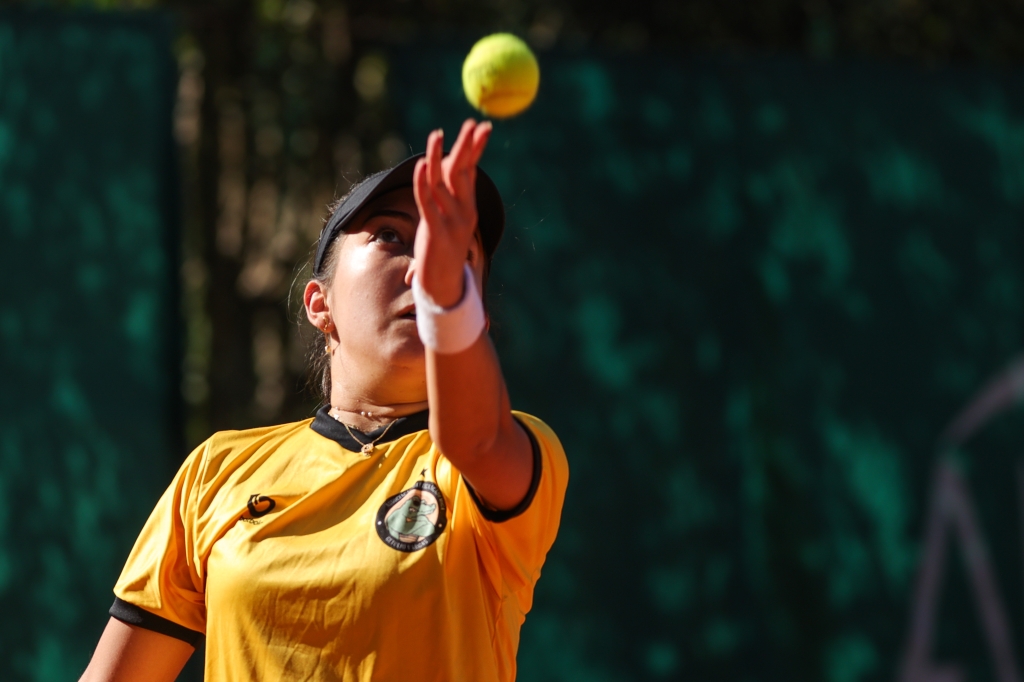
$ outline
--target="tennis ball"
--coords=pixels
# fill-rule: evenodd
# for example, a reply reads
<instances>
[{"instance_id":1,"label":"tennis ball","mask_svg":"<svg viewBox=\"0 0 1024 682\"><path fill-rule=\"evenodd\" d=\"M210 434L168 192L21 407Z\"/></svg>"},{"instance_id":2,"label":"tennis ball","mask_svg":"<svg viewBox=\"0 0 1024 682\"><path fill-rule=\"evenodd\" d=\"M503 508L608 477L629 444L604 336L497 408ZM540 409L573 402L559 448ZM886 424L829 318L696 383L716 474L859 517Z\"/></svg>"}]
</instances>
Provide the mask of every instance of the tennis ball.
<instances>
[{"instance_id":1,"label":"tennis ball","mask_svg":"<svg viewBox=\"0 0 1024 682\"><path fill-rule=\"evenodd\" d=\"M483 38L472 47L463 64L462 79L465 93L470 104L486 116L496 118L509 118L522 112L534 101L539 85L539 67L535 57L527 45L516 36L506 33L496 33Z\"/></svg>"}]
</instances>

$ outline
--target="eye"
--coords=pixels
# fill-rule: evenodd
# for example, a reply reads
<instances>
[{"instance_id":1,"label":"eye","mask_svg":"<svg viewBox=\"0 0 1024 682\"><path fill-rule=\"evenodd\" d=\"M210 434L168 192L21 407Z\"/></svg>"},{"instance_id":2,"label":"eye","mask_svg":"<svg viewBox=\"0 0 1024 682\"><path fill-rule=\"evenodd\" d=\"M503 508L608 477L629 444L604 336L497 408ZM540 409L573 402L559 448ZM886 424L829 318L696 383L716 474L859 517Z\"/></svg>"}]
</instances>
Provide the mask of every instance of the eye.
<instances>
[{"instance_id":1,"label":"eye","mask_svg":"<svg viewBox=\"0 0 1024 682\"><path fill-rule=\"evenodd\" d=\"M374 240L382 243L391 244L402 244L402 237L394 228L383 228L374 235Z\"/></svg>"}]
</instances>

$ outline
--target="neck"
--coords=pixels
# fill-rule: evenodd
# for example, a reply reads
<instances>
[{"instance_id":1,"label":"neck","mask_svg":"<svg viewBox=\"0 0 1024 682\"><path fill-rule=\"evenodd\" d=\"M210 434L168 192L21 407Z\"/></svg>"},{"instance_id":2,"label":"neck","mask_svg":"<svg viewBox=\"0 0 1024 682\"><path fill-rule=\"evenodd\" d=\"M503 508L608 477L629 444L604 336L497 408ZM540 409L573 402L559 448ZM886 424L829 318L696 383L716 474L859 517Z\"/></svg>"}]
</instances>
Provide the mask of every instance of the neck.
<instances>
[{"instance_id":1,"label":"neck","mask_svg":"<svg viewBox=\"0 0 1024 682\"><path fill-rule=\"evenodd\" d=\"M393 366L387 375L382 376L345 370L337 361L332 368L332 386L330 400L331 415L342 422L365 432L370 431L392 422L396 419L420 412L427 409L425 377L421 372L400 372Z\"/></svg>"},{"instance_id":2,"label":"neck","mask_svg":"<svg viewBox=\"0 0 1024 682\"><path fill-rule=\"evenodd\" d=\"M349 403L332 399L330 411L331 416L346 424L363 432L369 432L391 423L397 419L417 413L427 409L427 401L411 403L387 404L378 404L367 402Z\"/></svg>"}]
</instances>

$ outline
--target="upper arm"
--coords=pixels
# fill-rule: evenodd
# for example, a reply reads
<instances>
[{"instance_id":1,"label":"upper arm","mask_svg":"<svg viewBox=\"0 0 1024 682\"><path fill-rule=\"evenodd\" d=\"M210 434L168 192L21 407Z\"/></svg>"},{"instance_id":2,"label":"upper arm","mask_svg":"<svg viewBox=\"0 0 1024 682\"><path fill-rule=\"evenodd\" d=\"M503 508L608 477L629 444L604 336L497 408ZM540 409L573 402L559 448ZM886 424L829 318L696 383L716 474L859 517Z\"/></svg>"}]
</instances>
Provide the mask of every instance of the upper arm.
<instances>
[{"instance_id":1,"label":"upper arm","mask_svg":"<svg viewBox=\"0 0 1024 682\"><path fill-rule=\"evenodd\" d=\"M201 634L205 631L205 584L201 569L206 559L206 548L197 541L202 529L201 514L197 500L201 497L201 472L205 464L205 445L196 449L186 460L175 477L154 508L138 537L114 587L114 595L125 603L188 631ZM128 617L120 619L126 622L145 626L146 622L137 622ZM111 615L119 618L121 614L111 611Z\"/></svg>"},{"instance_id":2,"label":"upper arm","mask_svg":"<svg viewBox=\"0 0 1024 682\"><path fill-rule=\"evenodd\" d=\"M485 456L474 459L465 466L462 473L471 486L487 505L497 510L509 510L518 506L527 495L535 473L534 448L524 426L507 413L508 421L503 423L493 447Z\"/></svg>"},{"instance_id":3,"label":"upper arm","mask_svg":"<svg viewBox=\"0 0 1024 682\"><path fill-rule=\"evenodd\" d=\"M569 476L568 465L563 448L554 433L541 420L517 412L516 421L528 436L533 463L533 474L526 495L514 509L496 511L481 503L474 484L455 468L453 472L469 485L458 485L458 479L448 480L444 469L438 479L443 491L447 487L454 499L453 504L476 532L477 544L490 578L498 589L508 588L515 592L533 585L557 532ZM528 590L520 595L522 612L529 611Z\"/></svg>"},{"instance_id":4,"label":"upper arm","mask_svg":"<svg viewBox=\"0 0 1024 682\"><path fill-rule=\"evenodd\" d=\"M136 626L126 624L114 618L110 618L89 664L79 682L173 682L195 650L192 646L179 639Z\"/></svg>"}]
</instances>

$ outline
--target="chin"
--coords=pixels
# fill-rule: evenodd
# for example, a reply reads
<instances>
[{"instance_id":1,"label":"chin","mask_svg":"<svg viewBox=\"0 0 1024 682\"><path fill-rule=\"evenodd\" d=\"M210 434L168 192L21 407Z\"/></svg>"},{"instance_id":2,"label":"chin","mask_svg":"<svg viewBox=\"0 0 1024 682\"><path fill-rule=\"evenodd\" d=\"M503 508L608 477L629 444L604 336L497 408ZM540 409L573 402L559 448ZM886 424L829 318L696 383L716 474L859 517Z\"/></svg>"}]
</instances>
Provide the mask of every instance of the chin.
<instances>
[{"instance_id":1,"label":"chin","mask_svg":"<svg viewBox=\"0 0 1024 682\"><path fill-rule=\"evenodd\" d=\"M413 368L422 368L425 372L425 349L414 327L411 333L402 333L394 334L388 342L381 345L379 349L385 356L386 361L389 365Z\"/></svg>"}]
</instances>

